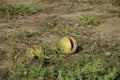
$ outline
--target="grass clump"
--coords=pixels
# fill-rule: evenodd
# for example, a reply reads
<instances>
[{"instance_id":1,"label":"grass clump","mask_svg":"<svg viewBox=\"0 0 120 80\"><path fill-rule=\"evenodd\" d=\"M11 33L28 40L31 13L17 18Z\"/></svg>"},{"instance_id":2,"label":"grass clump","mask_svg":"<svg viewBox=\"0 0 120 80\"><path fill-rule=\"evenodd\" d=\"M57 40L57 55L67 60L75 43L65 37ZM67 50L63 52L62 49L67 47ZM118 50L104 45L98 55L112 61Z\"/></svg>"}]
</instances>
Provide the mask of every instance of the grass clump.
<instances>
[{"instance_id":1,"label":"grass clump","mask_svg":"<svg viewBox=\"0 0 120 80\"><path fill-rule=\"evenodd\" d=\"M38 5L34 4L15 4L13 5L7 4L5 5L0 5L0 13L3 15L12 16L20 14L22 15L25 14L32 14L36 12L38 7Z\"/></svg>"},{"instance_id":2,"label":"grass clump","mask_svg":"<svg viewBox=\"0 0 120 80\"><path fill-rule=\"evenodd\" d=\"M104 61L100 59L93 61L89 63L82 68L81 73L83 76L83 78L86 78L92 80L102 80L100 79L109 80L113 80L117 75L118 71L116 70L120 70L118 68L114 67L105 61Z\"/></svg>"},{"instance_id":3,"label":"grass clump","mask_svg":"<svg viewBox=\"0 0 120 80\"><path fill-rule=\"evenodd\" d=\"M18 69L17 72L17 79L20 80L18 79L25 80L23 79L32 80L36 79L39 80L44 80L45 70L46 69L43 69L41 65L36 65L38 66L34 65L28 68Z\"/></svg>"},{"instance_id":4,"label":"grass clump","mask_svg":"<svg viewBox=\"0 0 120 80\"><path fill-rule=\"evenodd\" d=\"M96 26L100 24L101 22L102 24L102 20L98 18L93 17L88 15L84 15L77 17L77 18L81 25L85 26L89 25Z\"/></svg>"},{"instance_id":5,"label":"grass clump","mask_svg":"<svg viewBox=\"0 0 120 80\"><path fill-rule=\"evenodd\" d=\"M111 64L103 59L104 60L100 59L95 59L95 60L91 58L87 57L85 59L85 57L82 59L80 59L76 61L72 61L68 63L66 62L61 65L63 66L59 68L58 73L58 80L64 79L67 80L71 80L69 79L76 80L86 80L84 79L89 80L113 80L117 78L118 78L119 72L120 70L118 66L112 66L112 64ZM70 65L71 64L73 65Z\"/></svg>"},{"instance_id":6,"label":"grass clump","mask_svg":"<svg viewBox=\"0 0 120 80\"><path fill-rule=\"evenodd\" d=\"M120 0L110 0L111 4L118 6L120 6Z\"/></svg>"}]
</instances>

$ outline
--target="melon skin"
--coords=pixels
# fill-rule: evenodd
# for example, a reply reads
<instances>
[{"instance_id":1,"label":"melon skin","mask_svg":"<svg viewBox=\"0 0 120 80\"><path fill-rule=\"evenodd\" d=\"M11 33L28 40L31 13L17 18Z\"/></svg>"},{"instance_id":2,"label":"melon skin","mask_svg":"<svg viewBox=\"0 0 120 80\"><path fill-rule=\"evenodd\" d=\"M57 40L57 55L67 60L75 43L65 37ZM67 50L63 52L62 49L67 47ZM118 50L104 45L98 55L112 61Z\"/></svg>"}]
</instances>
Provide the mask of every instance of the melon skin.
<instances>
[{"instance_id":1,"label":"melon skin","mask_svg":"<svg viewBox=\"0 0 120 80\"><path fill-rule=\"evenodd\" d=\"M60 52L66 54L71 54L75 52L77 48L77 40L76 42L75 38L71 37L65 37L61 39L58 44Z\"/></svg>"},{"instance_id":2,"label":"melon skin","mask_svg":"<svg viewBox=\"0 0 120 80\"><path fill-rule=\"evenodd\" d=\"M26 56L31 57L29 58L34 58L35 56L40 58L44 56L44 50L41 48L43 47L35 46L32 48L28 48L26 52Z\"/></svg>"},{"instance_id":3,"label":"melon skin","mask_svg":"<svg viewBox=\"0 0 120 80\"><path fill-rule=\"evenodd\" d=\"M44 49L43 51L42 47L35 46L34 54L38 57L40 58L41 57L44 55Z\"/></svg>"},{"instance_id":4,"label":"melon skin","mask_svg":"<svg viewBox=\"0 0 120 80\"><path fill-rule=\"evenodd\" d=\"M35 57L34 50L32 48L28 48L26 52L26 56L28 56L30 58L34 58Z\"/></svg>"}]
</instances>

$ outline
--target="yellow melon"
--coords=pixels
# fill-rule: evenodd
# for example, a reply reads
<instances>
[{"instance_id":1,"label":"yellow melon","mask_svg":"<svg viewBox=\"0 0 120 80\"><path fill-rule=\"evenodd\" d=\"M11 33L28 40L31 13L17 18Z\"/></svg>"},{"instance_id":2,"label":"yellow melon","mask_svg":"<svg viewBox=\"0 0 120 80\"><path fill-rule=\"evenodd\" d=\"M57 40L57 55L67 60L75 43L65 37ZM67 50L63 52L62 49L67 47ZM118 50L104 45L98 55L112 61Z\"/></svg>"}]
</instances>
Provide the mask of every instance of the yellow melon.
<instances>
[{"instance_id":1,"label":"yellow melon","mask_svg":"<svg viewBox=\"0 0 120 80\"><path fill-rule=\"evenodd\" d=\"M77 48L77 40L76 42L75 38L71 37L65 37L61 39L58 44L60 52L66 54L71 54L75 52Z\"/></svg>"}]
</instances>

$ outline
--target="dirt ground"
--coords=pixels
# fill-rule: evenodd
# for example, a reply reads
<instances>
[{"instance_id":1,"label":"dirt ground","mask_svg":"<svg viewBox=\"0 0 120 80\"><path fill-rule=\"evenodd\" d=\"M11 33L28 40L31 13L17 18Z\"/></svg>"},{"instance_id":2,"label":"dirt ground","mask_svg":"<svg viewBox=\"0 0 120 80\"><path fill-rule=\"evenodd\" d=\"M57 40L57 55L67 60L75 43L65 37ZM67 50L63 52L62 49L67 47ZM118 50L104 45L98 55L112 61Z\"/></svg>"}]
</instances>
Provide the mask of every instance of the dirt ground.
<instances>
[{"instance_id":1,"label":"dirt ground","mask_svg":"<svg viewBox=\"0 0 120 80\"><path fill-rule=\"evenodd\" d=\"M91 16L99 18L104 20L104 22L97 26L88 26L90 32L96 34L98 34L103 38L111 39L112 38L120 40L120 13L113 13L101 12L97 11L97 7L104 7L104 5L109 6L110 4L102 2L97 4L98 3L84 3L84 4L76 0L76 2L69 2L66 0L65 1L63 0L62 1L58 0L51 2L52 0L3 0L5 1L1 1L0 3L9 4L21 4L38 3L42 6L40 8L44 10L47 10L48 8L48 12L41 12L30 15L23 15L25 16L19 15L17 16L12 18L6 17L1 17L0 20L0 38L1 36L0 43L0 48L7 53L10 51L9 40L9 38L15 31L17 35L21 37L17 38L17 47L24 50L27 48L25 47L31 46L35 44L39 44L44 43L48 45L52 43L53 42L57 42L61 37L66 36L68 36L63 33L62 35L58 35L55 31L59 28L54 28L49 30L44 27L46 23L51 21L55 21L60 22L56 25L59 27L66 27L71 29L71 27L75 29L81 30L83 27L79 22L77 19L77 17L82 15L83 14L91 15ZM9 65L3 58L0 62L0 69L5 68ZM23 38L20 36L25 36L28 35L29 38ZM120 7L116 7L112 8L115 9L120 10ZM78 32L78 36L81 36L81 31L79 34ZM29 37L31 35L35 35L31 37Z\"/></svg>"},{"instance_id":2,"label":"dirt ground","mask_svg":"<svg viewBox=\"0 0 120 80\"><path fill-rule=\"evenodd\" d=\"M96 16L100 18L104 18L105 20L106 21L102 24L94 28L94 31L100 33L102 35L110 36L110 35L114 36L118 36L119 38L120 32L120 20L119 15L120 15L119 13L117 14L97 12L95 9L97 6L103 6L103 4L95 5L86 4L76 3L69 3L62 1L56 1L50 4L49 3L50 1L32 0L4 0L3 3L8 4L23 4L36 3L40 2L39 3L45 6L42 7L50 7L54 9L58 10L58 12L52 12L49 14L43 13L45 14L41 13L29 16L27 16L21 17L23 16L16 17L19 19L5 19L1 18L0 21L0 31L1 35L3 34L7 34L8 32L8 34L12 31L16 30L17 29L19 30L20 29L28 31L37 32L38 28L42 22L46 22L43 20L45 20L50 16L58 16L58 18L62 18L70 20L75 20L77 16L80 16L82 14L88 14L94 16ZM72 24L78 24L76 23L72 22L74 23ZM66 12L63 11L66 10ZM68 10L68 14L67 12ZM14 26L16 27L13 27Z\"/></svg>"}]
</instances>

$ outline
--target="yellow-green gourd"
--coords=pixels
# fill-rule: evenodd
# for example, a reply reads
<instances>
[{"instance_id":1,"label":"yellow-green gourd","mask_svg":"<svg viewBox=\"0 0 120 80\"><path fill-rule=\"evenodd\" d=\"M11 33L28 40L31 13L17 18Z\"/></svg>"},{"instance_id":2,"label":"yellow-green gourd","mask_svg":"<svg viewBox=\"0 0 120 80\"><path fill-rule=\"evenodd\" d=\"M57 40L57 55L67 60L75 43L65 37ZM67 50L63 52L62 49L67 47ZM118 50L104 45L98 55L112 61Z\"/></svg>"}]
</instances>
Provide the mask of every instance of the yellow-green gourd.
<instances>
[{"instance_id":1,"label":"yellow-green gourd","mask_svg":"<svg viewBox=\"0 0 120 80\"><path fill-rule=\"evenodd\" d=\"M58 44L60 52L66 54L71 54L75 52L77 48L77 40L76 42L75 38L71 37L65 37L61 39Z\"/></svg>"}]
</instances>

